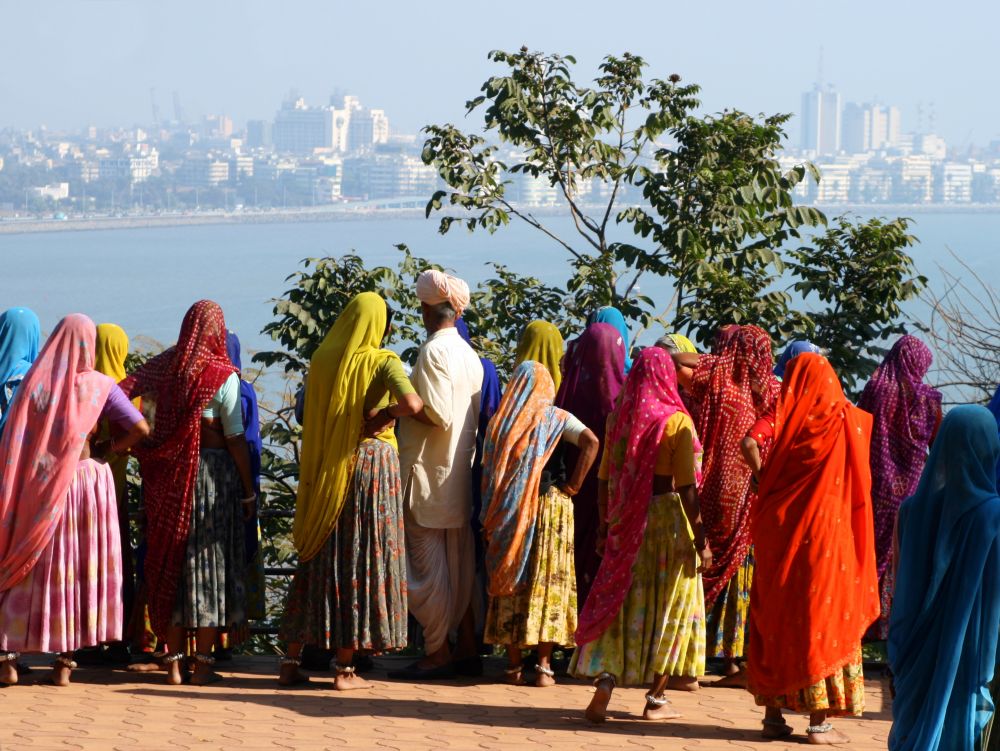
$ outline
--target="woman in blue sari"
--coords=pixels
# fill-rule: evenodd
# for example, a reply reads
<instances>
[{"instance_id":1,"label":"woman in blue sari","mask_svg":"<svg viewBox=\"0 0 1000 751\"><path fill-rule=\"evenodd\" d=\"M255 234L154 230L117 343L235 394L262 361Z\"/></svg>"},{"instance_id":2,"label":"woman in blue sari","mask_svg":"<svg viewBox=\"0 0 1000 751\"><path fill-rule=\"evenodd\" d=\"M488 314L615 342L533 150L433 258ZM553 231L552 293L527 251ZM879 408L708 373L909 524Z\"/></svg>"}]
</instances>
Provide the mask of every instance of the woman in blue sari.
<instances>
[{"instance_id":1,"label":"woman in blue sari","mask_svg":"<svg viewBox=\"0 0 1000 751\"><path fill-rule=\"evenodd\" d=\"M27 308L15 307L0 314L0 432L2 432L10 404L17 387L38 355L40 344L40 323L36 314Z\"/></svg>"},{"instance_id":2,"label":"woman in blue sari","mask_svg":"<svg viewBox=\"0 0 1000 751\"><path fill-rule=\"evenodd\" d=\"M993 415L998 427L998 433L1000 433L1000 387L999 385L987 407ZM1000 490L1000 463L999 461L996 470L997 486Z\"/></svg>"},{"instance_id":3,"label":"woman in blue sari","mask_svg":"<svg viewBox=\"0 0 1000 751\"><path fill-rule=\"evenodd\" d=\"M981 747L983 732L994 710L987 685L994 676L1000 620L1000 501L996 487L996 468L1000 455L1000 439L994 417L982 406L963 406L952 409L944 419L915 494L902 503L898 517L895 591L888 638L889 662L895 678L894 723L889 740L890 751L972 751Z\"/></svg>"},{"instance_id":4,"label":"woman in blue sari","mask_svg":"<svg viewBox=\"0 0 1000 751\"><path fill-rule=\"evenodd\" d=\"M773 371L775 376L779 379L783 379L786 367L796 357L801 354L811 353L822 354L822 350L817 346L809 341L801 340L792 340L785 348L777 362Z\"/></svg>"},{"instance_id":5,"label":"woman in blue sari","mask_svg":"<svg viewBox=\"0 0 1000 751\"><path fill-rule=\"evenodd\" d=\"M247 442L250 459L250 465L258 498L260 497L260 486L262 441L260 431L258 402L253 385L243 379L241 363L241 346L237 335L232 331L227 331L226 341L229 358L240 374L240 396L245 438ZM247 613L248 619L259 620L265 617L263 556L260 546L260 530L259 519L255 510L252 518L245 521L245 544Z\"/></svg>"}]
</instances>

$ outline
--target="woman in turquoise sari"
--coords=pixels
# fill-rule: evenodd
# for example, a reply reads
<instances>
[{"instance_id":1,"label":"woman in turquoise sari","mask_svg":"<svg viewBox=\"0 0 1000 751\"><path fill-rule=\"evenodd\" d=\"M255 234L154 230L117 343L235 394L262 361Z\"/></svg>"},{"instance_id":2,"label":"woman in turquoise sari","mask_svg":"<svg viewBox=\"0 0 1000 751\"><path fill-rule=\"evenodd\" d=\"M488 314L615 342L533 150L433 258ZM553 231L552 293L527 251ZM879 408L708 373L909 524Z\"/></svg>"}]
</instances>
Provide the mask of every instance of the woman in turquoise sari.
<instances>
[{"instance_id":1,"label":"woman in turquoise sari","mask_svg":"<svg viewBox=\"0 0 1000 751\"><path fill-rule=\"evenodd\" d=\"M17 307L6 310L0 316L0 432L2 432L14 393L39 353L40 345L40 323L36 314L27 308Z\"/></svg>"},{"instance_id":2,"label":"woman in turquoise sari","mask_svg":"<svg viewBox=\"0 0 1000 751\"><path fill-rule=\"evenodd\" d=\"M889 662L895 678L894 722L889 741L890 751L972 751L981 747L983 732L994 711L988 688L994 673L1000 629L1000 498L997 494L995 473L1000 451L997 424L990 412L982 406L963 406L952 409L944 419L915 493L901 504L897 526L896 584L888 638Z\"/></svg>"}]
</instances>

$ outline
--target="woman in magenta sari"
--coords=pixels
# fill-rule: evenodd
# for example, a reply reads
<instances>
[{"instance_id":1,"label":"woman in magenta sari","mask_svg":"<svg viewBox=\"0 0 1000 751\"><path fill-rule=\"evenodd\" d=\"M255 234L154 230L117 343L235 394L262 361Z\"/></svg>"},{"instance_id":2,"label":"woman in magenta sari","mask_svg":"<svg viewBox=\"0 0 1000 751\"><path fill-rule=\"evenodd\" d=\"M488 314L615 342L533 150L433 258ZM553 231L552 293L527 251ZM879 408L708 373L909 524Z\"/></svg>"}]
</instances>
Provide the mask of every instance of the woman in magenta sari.
<instances>
[{"instance_id":1,"label":"woman in magenta sari","mask_svg":"<svg viewBox=\"0 0 1000 751\"><path fill-rule=\"evenodd\" d=\"M930 349L916 337L905 335L896 342L863 391L857 406L875 416L870 456L872 476L872 498L874 511L875 539L881 606L881 616L871 627L865 638L875 641L887 639L894 584L891 565L894 529L901 501L915 492L927 457L929 447L942 417L940 392L922 383L934 359Z\"/></svg>"},{"instance_id":2,"label":"woman in magenta sari","mask_svg":"<svg viewBox=\"0 0 1000 751\"><path fill-rule=\"evenodd\" d=\"M62 319L23 380L12 403L0 447L0 464L5 468L0 489L0 684L16 684L15 662L19 652L58 652L50 680L57 685L68 685L73 667L72 652L84 647L122 639L121 548L114 481L109 464L91 458L90 440L103 416L125 432L103 449L121 455L150 431L148 425L110 377L94 371L96 327L86 316L75 314Z\"/></svg>"},{"instance_id":3,"label":"woman in magenta sari","mask_svg":"<svg viewBox=\"0 0 1000 751\"><path fill-rule=\"evenodd\" d=\"M700 572L712 562L701 519L697 488L700 477L701 444L679 394L675 369L669 353L658 347L643 349L628 377L618 405L609 418L600 470L599 500L602 523L599 535L605 554L580 616L570 674L580 678L594 678L596 691L585 713L590 722L603 723L614 688L620 685L650 685L642 717L647 720L665 720L679 717L663 693L667 687L694 691L705 666L705 605Z\"/></svg>"},{"instance_id":4,"label":"woman in magenta sari","mask_svg":"<svg viewBox=\"0 0 1000 751\"><path fill-rule=\"evenodd\" d=\"M619 331L612 325L605 323L593 323L569 345L563 363L563 379L554 405L573 414L597 436L604 437L607 420L614 408L624 382L625 343ZM574 545L578 602L582 606L585 601L600 564L600 557L597 552L597 536L599 524L597 465L591 468L573 501L575 531ZM565 467L575 467L580 450L571 444L560 449L563 453L562 462Z\"/></svg>"}]
</instances>

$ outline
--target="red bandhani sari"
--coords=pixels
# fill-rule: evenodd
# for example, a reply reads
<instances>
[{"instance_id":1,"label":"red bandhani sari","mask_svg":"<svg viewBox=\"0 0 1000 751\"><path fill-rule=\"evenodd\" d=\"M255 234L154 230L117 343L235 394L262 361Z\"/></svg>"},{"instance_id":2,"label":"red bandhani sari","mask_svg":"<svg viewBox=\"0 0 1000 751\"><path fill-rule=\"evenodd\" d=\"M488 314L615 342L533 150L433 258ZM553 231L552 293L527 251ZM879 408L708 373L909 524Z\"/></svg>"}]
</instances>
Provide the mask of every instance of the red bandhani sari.
<instances>
[{"instance_id":1,"label":"red bandhani sari","mask_svg":"<svg viewBox=\"0 0 1000 751\"><path fill-rule=\"evenodd\" d=\"M710 606L720 594L746 558L750 548L749 515L753 497L750 487L751 473L740 452L740 444L759 418L772 409L776 401L780 387L772 372L773 358L770 339L763 330L755 326L744 326L729 338L720 355L701 355L692 377L691 397L698 404L696 429L704 445L704 482L698 492L706 536L713 554L713 564L703 575L706 602Z\"/></svg>"},{"instance_id":2,"label":"red bandhani sari","mask_svg":"<svg viewBox=\"0 0 1000 751\"><path fill-rule=\"evenodd\" d=\"M751 593L748 662L749 689L755 694L769 697L790 695L832 676L855 659L865 630L879 615L869 459L872 416L849 403L829 362L819 354L802 354L789 365L778 406L775 445L761 472L759 496L751 520L756 566Z\"/></svg>"},{"instance_id":3,"label":"red bandhani sari","mask_svg":"<svg viewBox=\"0 0 1000 751\"><path fill-rule=\"evenodd\" d=\"M228 356L226 345L226 329L222 309L214 302L203 300L194 304L185 315L177 344L149 361L119 385L129 397L152 396L156 403L152 435L133 450L141 464L147 523L147 550L145 570L150 616L154 630L162 636L170 625L189 530L194 490L200 458L200 423L202 411L230 375L236 371Z\"/></svg>"}]
</instances>

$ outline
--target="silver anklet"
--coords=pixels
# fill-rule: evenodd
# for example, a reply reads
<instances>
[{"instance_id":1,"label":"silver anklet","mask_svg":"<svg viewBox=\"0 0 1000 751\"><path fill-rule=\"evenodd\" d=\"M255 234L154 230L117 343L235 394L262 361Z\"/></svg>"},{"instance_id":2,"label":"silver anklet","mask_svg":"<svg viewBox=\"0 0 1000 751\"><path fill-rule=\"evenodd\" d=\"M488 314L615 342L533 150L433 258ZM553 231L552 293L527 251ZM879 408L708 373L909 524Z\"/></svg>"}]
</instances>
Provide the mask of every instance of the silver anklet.
<instances>
[{"instance_id":1,"label":"silver anklet","mask_svg":"<svg viewBox=\"0 0 1000 751\"><path fill-rule=\"evenodd\" d=\"M544 667L540 664L536 664L535 667L536 672L547 676L551 678L555 678L555 673L552 669Z\"/></svg>"},{"instance_id":2,"label":"silver anklet","mask_svg":"<svg viewBox=\"0 0 1000 751\"><path fill-rule=\"evenodd\" d=\"M185 652L177 652L170 654L165 654L162 658L164 663L171 664L179 662L185 659Z\"/></svg>"},{"instance_id":3,"label":"silver anklet","mask_svg":"<svg viewBox=\"0 0 1000 751\"><path fill-rule=\"evenodd\" d=\"M196 653L194 656L196 661L201 665L210 666L214 665L216 661L216 658L210 655L200 653Z\"/></svg>"},{"instance_id":4,"label":"silver anklet","mask_svg":"<svg viewBox=\"0 0 1000 751\"><path fill-rule=\"evenodd\" d=\"M287 656L282 656L279 661L279 665L282 667L290 665L300 666L302 662L300 658L295 658Z\"/></svg>"},{"instance_id":5,"label":"silver anklet","mask_svg":"<svg viewBox=\"0 0 1000 751\"><path fill-rule=\"evenodd\" d=\"M613 689L616 685L616 680L615 676L607 672L603 672L597 676L594 681L594 686L598 687L601 682L606 681L610 681Z\"/></svg>"},{"instance_id":6,"label":"silver anklet","mask_svg":"<svg viewBox=\"0 0 1000 751\"><path fill-rule=\"evenodd\" d=\"M342 665L334 661L332 665L337 674L342 675L349 676L355 674L356 670L353 665Z\"/></svg>"},{"instance_id":7,"label":"silver anklet","mask_svg":"<svg viewBox=\"0 0 1000 751\"><path fill-rule=\"evenodd\" d=\"M518 673L522 672L523 666L519 665L518 666L506 668L504 671L505 675L514 675Z\"/></svg>"},{"instance_id":8,"label":"silver anklet","mask_svg":"<svg viewBox=\"0 0 1000 751\"><path fill-rule=\"evenodd\" d=\"M665 696L656 697L651 691L645 695L646 702L652 706L661 707L669 704L669 699Z\"/></svg>"},{"instance_id":9,"label":"silver anklet","mask_svg":"<svg viewBox=\"0 0 1000 751\"><path fill-rule=\"evenodd\" d=\"M825 722L815 726L812 725L808 726L806 731L808 735L819 734L824 734L833 730L833 725L829 722Z\"/></svg>"},{"instance_id":10,"label":"silver anklet","mask_svg":"<svg viewBox=\"0 0 1000 751\"><path fill-rule=\"evenodd\" d=\"M17 661L20 656L19 652L0 652L0 663L13 662Z\"/></svg>"},{"instance_id":11,"label":"silver anklet","mask_svg":"<svg viewBox=\"0 0 1000 751\"><path fill-rule=\"evenodd\" d=\"M60 655L56 657L52 664L52 668L61 667L71 670L78 668L78 663L69 658Z\"/></svg>"}]
</instances>

